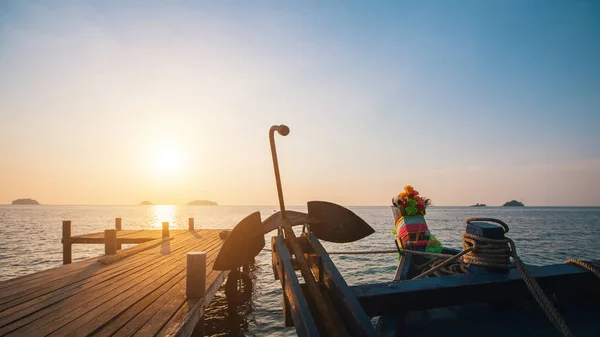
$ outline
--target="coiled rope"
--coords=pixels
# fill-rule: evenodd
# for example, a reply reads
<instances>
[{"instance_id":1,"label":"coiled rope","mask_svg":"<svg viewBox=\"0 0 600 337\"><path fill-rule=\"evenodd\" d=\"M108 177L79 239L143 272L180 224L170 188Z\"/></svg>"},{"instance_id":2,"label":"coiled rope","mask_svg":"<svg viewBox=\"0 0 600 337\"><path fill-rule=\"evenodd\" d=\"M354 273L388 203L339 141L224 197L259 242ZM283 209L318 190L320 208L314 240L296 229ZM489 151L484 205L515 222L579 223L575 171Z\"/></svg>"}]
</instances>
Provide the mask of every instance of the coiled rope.
<instances>
[{"instance_id":1,"label":"coiled rope","mask_svg":"<svg viewBox=\"0 0 600 337\"><path fill-rule=\"evenodd\" d=\"M514 264L519 271L527 287L536 301L556 328L566 337L572 336L571 332L560 314L539 286L516 252L516 246L512 239L505 237L505 239L499 240L490 239L467 233L463 233L463 251L450 258L440 262L428 271L422 273L414 278L420 278L436 272L445 266L453 263L458 265L455 261L461 258L460 265L458 268L461 272L466 272L466 268L472 264L492 268L499 268L504 269L510 267L509 258L512 257ZM508 226L502 221L492 218L470 218L465 221L468 224L473 221L484 221L496 223L503 227L506 234L509 230ZM454 266L454 270L458 269Z\"/></svg>"}]
</instances>

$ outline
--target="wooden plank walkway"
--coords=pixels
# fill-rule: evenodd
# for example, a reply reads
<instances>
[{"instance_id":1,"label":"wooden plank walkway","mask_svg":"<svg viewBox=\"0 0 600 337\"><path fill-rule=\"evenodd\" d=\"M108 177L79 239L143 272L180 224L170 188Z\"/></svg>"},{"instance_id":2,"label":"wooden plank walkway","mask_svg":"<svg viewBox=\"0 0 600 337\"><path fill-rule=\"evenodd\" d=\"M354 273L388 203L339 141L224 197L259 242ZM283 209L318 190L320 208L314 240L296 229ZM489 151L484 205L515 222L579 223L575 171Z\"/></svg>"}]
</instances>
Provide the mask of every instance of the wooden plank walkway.
<instances>
[{"instance_id":1,"label":"wooden plank walkway","mask_svg":"<svg viewBox=\"0 0 600 337\"><path fill-rule=\"evenodd\" d=\"M162 239L162 231L118 231L117 237L120 243L132 243L147 241L141 245L120 251L116 254L82 261L5 281L0 283L0 336L173 336L189 336L204 313L204 309L209 303L229 272L215 271L212 266L223 242L219 235L222 230L171 230L169 238ZM205 252L207 261L205 294L203 298L186 298L186 257L188 252ZM104 233L93 234L71 237L71 242L103 243Z\"/></svg>"},{"instance_id":2,"label":"wooden plank walkway","mask_svg":"<svg viewBox=\"0 0 600 337\"><path fill-rule=\"evenodd\" d=\"M120 244L138 244L162 238L162 230L117 230L117 242ZM105 232L98 232L96 233L92 233L70 237L70 242L73 244L105 244ZM169 231L173 237L188 232L188 230L178 229L170 229Z\"/></svg>"}]
</instances>

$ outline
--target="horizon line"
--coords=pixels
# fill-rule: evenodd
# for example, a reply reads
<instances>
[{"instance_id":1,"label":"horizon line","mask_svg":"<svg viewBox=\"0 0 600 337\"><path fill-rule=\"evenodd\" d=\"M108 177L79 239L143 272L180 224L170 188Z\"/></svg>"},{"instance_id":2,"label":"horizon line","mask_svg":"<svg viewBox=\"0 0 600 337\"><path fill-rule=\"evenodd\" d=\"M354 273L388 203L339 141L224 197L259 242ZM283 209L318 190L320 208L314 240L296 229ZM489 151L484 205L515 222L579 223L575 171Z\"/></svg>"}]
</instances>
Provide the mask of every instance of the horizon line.
<instances>
[{"instance_id":1,"label":"horizon line","mask_svg":"<svg viewBox=\"0 0 600 337\"><path fill-rule=\"evenodd\" d=\"M170 204L154 204L150 205L130 204L48 204L26 205L0 204L0 206L180 206L209 207L211 206L216 207L222 206L229 207L274 207L279 208L279 205L239 205L233 204L203 205L199 205L177 204L174 203ZM507 207L511 208L530 207L550 207L561 208L568 207L587 208L600 207L600 205L582 206L570 206L566 205L550 206L539 205L517 206L489 205L481 207ZM467 205L431 205L427 207L465 207L482 208L477 206ZM340 205L346 207L392 207L392 205ZM307 207L307 205L287 205L287 207Z\"/></svg>"}]
</instances>

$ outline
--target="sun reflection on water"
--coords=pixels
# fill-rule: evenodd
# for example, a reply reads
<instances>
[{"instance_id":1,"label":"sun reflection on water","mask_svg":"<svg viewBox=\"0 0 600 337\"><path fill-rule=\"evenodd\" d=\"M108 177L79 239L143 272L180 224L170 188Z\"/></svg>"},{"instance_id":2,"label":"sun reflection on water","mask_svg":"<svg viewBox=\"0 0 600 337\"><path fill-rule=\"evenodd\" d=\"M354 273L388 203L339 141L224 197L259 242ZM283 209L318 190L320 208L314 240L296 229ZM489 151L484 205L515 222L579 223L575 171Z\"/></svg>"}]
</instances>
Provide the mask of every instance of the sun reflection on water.
<instances>
[{"instance_id":1,"label":"sun reflection on water","mask_svg":"<svg viewBox=\"0 0 600 337\"><path fill-rule=\"evenodd\" d=\"M176 206L172 205L155 205L150 212L148 222L150 226L154 229L162 229L162 222L169 222L169 228L177 228Z\"/></svg>"}]
</instances>

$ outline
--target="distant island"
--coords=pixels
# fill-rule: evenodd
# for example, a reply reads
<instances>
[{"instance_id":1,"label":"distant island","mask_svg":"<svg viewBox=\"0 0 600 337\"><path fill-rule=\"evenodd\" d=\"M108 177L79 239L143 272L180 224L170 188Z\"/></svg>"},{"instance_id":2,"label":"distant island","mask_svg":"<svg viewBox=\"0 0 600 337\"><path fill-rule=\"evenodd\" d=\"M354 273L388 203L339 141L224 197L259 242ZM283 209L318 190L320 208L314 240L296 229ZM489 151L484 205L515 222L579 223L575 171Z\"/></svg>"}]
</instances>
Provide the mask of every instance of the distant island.
<instances>
[{"instance_id":1,"label":"distant island","mask_svg":"<svg viewBox=\"0 0 600 337\"><path fill-rule=\"evenodd\" d=\"M504 206L524 206L524 204L523 203L516 200L512 200L512 201L507 202L502 205Z\"/></svg>"},{"instance_id":2,"label":"distant island","mask_svg":"<svg viewBox=\"0 0 600 337\"><path fill-rule=\"evenodd\" d=\"M484 204L480 204L478 203L474 205L469 206L472 207L485 207L488 205Z\"/></svg>"},{"instance_id":3,"label":"distant island","mask_svg":"<svg viewBox=\"0 0 600 337\"><path fill-rule=\"evenodd\" d=\"M143 201L138 205L152 205L154 204L148 201Z\"/></svg>"},{"instance_id":4,"label":"distant island","mask_svg":"<svg viewBox=\"0 0 600 337\"><path fill-rule=\"evenodd\" d=\"M217 203L212 201L206 200L195 200L190 202L189 201L188 205L218 205Z\"/></svg>"},{"instance_id":5,"label":"distant island","mask_svg":"<svg viewBox=\"0 0 600 337\"><path fill-rule=\"evenodd\" d=\"M12 205L40 205L39 202L33 199L28 198L26 199L17 199L12 201Z\"/></svg>"}]
</instances>

